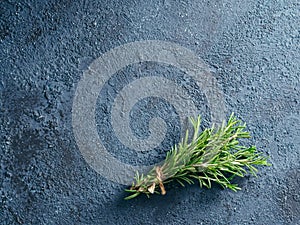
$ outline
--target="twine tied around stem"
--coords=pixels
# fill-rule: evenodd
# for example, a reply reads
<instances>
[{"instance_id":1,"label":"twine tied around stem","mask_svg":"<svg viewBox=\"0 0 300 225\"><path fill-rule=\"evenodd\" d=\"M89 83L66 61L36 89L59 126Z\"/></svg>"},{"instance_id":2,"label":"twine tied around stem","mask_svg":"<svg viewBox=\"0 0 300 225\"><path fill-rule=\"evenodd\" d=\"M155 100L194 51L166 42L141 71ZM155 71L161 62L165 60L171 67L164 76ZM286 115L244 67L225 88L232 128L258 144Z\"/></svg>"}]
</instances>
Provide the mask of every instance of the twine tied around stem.
<instances>
[{"instance_id":1,"label":"twine tied around stem","mask_svg":"<svg viewBox=\"0 0 300 225\"><path fill-rule=\"evenodd\" d=\"M163 195L167 194L166 193L165 186L164 188L163 181L163 174L161 168L162 167L157 166L155 170L156 172L156 178L158 181L162 196ZM156 182L153 182L151 186L148 189L148 191L152 194L154 193L156 185Z\"/></svg>"}]
</instances>

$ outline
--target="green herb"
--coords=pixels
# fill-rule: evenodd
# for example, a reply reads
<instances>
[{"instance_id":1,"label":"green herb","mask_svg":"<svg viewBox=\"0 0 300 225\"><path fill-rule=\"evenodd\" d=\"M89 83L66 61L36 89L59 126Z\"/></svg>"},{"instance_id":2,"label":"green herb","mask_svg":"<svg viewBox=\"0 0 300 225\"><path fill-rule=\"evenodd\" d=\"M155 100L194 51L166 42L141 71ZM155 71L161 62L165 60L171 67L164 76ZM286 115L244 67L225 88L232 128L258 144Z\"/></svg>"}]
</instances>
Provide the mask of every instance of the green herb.
<instances>
[{"instance_id":1,"label":"green herb","mask_svg":"<svg viewBox=\"0 0 300 225\"><path fill-rule=\"evenodd\" d=\"M243 177L250 172L255 177L258 171L255 166L259 165L268 166L267 158L257 151L255 146L247 147L240 145L238 139L250 138L250 133L244 130L246 126L232 114L227 123L223 122L223 124L219 127L206 128L203 132L199 133L201 121L200 115L197 119L190 118L193 128L193 136L189 142L189 130L186 131L186 135L182 142L172 148L167 154L165 159L161 164L154 167L145 175L137 173L135 179L130 189L125 189L131 194L124 199L131 199L143 193L149 196L155 193L164 195L166 192L164 184L173 181L179 182L183 187L185 183L192 185L196 179L199 183L200 187L204 187L211 188L212 182L218 183L224 188L228 188L234 191L240 190L237 184L230 183L235 176Z\"/></svg>"}]
</instances>

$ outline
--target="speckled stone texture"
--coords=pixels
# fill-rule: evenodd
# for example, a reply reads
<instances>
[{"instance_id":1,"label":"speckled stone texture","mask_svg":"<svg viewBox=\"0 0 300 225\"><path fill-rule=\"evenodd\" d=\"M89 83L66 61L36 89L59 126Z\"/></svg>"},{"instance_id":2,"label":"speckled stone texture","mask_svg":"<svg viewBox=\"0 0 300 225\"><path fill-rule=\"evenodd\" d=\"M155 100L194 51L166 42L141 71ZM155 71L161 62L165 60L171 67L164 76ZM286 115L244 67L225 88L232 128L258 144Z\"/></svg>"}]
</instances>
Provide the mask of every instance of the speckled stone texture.
<instances>
[{"instance_id":1,"label":"speckled stone texture","mask_svg":"<svg viewBox=\"0 0 300 225\"><path fill-rule=\"evenodd\" d=\"M123 1L69 0L20 1L2 0L0 4L0 101L1 105L0 198L0 224L215 224L277 224L300 224L300 120L299 116L300 76L300 5L299 0L223 0L183 1L179 0L149 1L127 0ZM167 196L140 197L131 201L122 200L127 195L122 191L126 186L112 182L95 172L83 158L74 138L72 123L72 104L78 82L92 61L111 49L123 44L143 40L161 40L176 43L191 50L208 65L223 93L228 115L233 112L247 124L253 138L244 144L256 144L259 150L270 156L272 167L262 168L257 179L249 176L236 180L243 190L236 193L215 186L209 190L194 185L183 188L176 185L167 185ZM176 111L166 100L148 97L134 106L131 116L131 127L137 138L145 138L149 133L149 121L157 115L166 121L168 133L161 147L144 154L123 147L111 130L109 122L98 128L98 132L112 155L126 163L133 164L148 164L160 161L170 146L179 139L180 127ZM106 85L107 90L118 90L122 84L131 83L130 78L155 75L176 78L186 89L193 90L189 93L205 119L204 125L209 126L211 113L202 90L197 90L192 80L187 80L181 70L158 63L147 62L127 67L115 74ZM109 110L102 106L111 106L111 96L104 92L99 95L95 120L99 125L105 115L109 119Z\"/></svg>"}]
</instances>

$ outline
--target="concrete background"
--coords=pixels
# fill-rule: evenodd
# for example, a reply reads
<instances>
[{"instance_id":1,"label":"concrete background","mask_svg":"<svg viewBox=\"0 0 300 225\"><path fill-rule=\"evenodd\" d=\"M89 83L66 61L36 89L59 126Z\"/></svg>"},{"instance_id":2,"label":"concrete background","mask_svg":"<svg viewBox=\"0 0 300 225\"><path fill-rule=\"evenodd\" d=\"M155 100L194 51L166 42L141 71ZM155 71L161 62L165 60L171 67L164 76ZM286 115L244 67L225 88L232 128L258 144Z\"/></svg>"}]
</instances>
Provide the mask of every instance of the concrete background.
<instances>
[{"instance_id":1,"label":"concrete background","mask_svg":"<svg viewBox=\"0 0 300 225\"><path fill-rule=\"evenodd\" d=\"M300 224L300 121L299 117L300 25L300 4L298 0L280 1L245 0L179 1L69 1L6 1L0 1L0 55L1 123L0 224ZM262 168L258 178L248 177L237 181L243 190L235 193L216 186L209 190L199 188L195 185L184 188L170 185L166 196L155 196L150 199L140 197L131 201L124 201L124 186L112 182L97 174L84 160L75 142L72 130L72 102L78 81L91 62L105 52L122 44L139 40L162 40L174 42L192 50L209 65L224 94L228 115L233 111L241 119L247 123L253 137L249 143L257 145L259 150L270 156L271 168ZM166 140L161 148L132 161L134 151L120 147L117 140L110 140L111 154L128 163L154 163L163 158L165 149L179 138L180 129L175 112L174 119L166 122L176 130L170 129ZM148 99L137 105L132 115L132 127L137 136L142 137L148 134L144 126L151 116L169 113L166 109L173 110L165 101L159 100L152 102ZM125 74L142 72L145 76L152 71L159 74L172 74L179 79L183 79L180 71L153 63L146 63L123 69L120 73ZM204 96L200 92L191 94L198 102L208 125L210 112ZM145 104L158 104L162 111L146 111ZM107 111L98 109L95 121L100 120Z\"/></svg>"}]
</instances>

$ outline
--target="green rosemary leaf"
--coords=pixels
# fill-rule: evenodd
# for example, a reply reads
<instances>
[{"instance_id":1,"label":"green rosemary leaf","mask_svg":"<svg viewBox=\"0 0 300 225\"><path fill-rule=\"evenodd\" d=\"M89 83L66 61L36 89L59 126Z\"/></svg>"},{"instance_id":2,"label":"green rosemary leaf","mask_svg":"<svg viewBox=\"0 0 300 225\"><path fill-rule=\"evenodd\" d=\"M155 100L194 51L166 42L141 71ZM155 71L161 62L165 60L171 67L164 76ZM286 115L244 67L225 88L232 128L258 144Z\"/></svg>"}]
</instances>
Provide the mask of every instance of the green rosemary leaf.
<instances>
[{"instance_id":1,"label":"green rosemary leaf","mask_svg":"<svg viewBox=\"0 0 300 225\"><path fill-rule=\"evenodd\" d=\"M125 200L129 200L134 198L138 196L141 192L136 192L136 193L126 197Z\"/></svg>"},{"instance_id":2,"label":"green rosemary leaf","mask_svg":"<svg viewBox=\"0 0 300 225\"><path fill-rule=\"evenodd\" d=\"M239 139L250 138L249 132L245 131L246 125L239 120L232 113L227 122L223 122L220 127L213 126L204 130L200 133L201 116L194 118L190 118L193 128L193 136L189 144L189 133L188 129L182 142L172 148L167 154L165 159L162 164L154 167L146 175L142 174L136 173L135 180L130 189L125 190L132 194L124 199L131 199L136 197L142 193L146 194L148 197L152 194L166 194L165 186L163 185L174 180L184 187L184 183L193 184L193 179L198 180L200 188L204 187L211 188L213 182L217 183L224 188L228 188L234 191L242 189L236 184L232 184L231 181L235 176L243 177L249 173L257 177L258 169L254 166L270 166L265 156L258 152L255 146L248 147L239 145Z\"/></svg>"}]
</instances>

